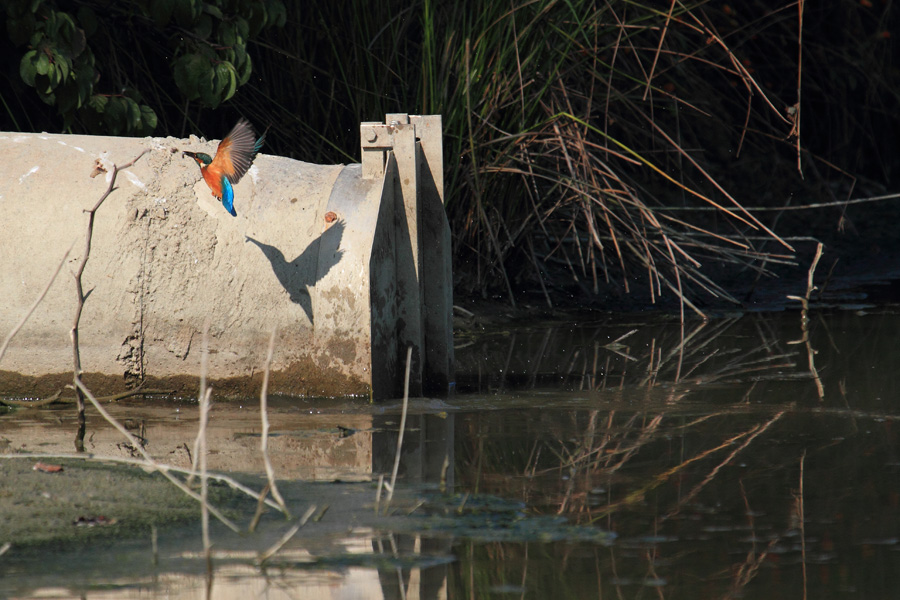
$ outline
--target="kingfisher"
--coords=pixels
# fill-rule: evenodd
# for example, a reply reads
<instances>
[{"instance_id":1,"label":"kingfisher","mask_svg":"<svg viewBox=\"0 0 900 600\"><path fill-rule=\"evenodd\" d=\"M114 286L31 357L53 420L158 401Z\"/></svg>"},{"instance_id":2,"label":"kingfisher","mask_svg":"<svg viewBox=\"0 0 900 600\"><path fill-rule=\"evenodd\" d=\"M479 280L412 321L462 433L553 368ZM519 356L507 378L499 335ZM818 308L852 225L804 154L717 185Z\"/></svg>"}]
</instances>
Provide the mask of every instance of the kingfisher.
<instances>
[{"instance_id":1,"label":"kingfisher","mask_svg":"<svg viewBox=\"0 0 900 600\"><path fill-rule=\"evenodd\" d=\"M250 167L254 159L264 143L265 133L257 139L254 129L246 119L240 119L230 132L219 144L214 159L205 153L182 151L182 157L188 156L194 159L199 166L203 178L214 196L221 201L225 209L233 216L238 216L233 206L234 196L234 185L238 183Z\"/></svg>"}]
</instances>

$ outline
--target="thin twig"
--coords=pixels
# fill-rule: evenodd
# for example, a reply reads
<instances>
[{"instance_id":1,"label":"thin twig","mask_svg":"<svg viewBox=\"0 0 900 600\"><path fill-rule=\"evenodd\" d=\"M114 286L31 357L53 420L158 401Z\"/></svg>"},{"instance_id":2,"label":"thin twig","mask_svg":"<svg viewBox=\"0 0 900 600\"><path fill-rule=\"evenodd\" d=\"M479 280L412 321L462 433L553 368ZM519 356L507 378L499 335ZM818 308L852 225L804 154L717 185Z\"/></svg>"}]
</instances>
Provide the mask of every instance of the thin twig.
<instances>
[{"instance_id":1,"label":"thin twig","mask_svg":"<svg viewBox=\"0 0 900 600\"><path fill-rule=\"evenodd\" d=\"M76 451L84 452L84 437L86 424L84 411L85 407L83 393L78 385L82 371L79 340L79 326L85 300L82 278L90 253L96 211L114 190L118 172L131 166L150 150L146 149L131 161L122 166L113 165L110 180L107 189L93 207L87 211L88 219L84 252L78 267L74 274L77 298L77 306L70 335L73 347L73 381L76 393L77 429L75 443Z\"/></svg>"},{"instance_id":2,"label":"thin twig","mask_svg":"<svg viewBox=\"0 0 900 600\"><path fill-rule=\"evenodd\" d=\"M198 404L202 404L203 398L206 393L207 383L209 349L208 348L208 335L209 323L206 322L203 329L200 362L200 376L198 398ZM191 473L187 480L187 484L191 485L197 472L201 442L201 437L205 435L205 429L206 425L201 412L197 435L194 441L191 463Z\"/></svg>"},{"instance_id":3,"label":"thin twig","mask_svg":"<svg viewBox=\"0 0 900 600\"><path fill-rule=\"evenodd\" d=\"M387 506L389 505L393 495L400 462L402 446L407 415L409 395L409 385L411 362L412 348L410 345L407 350L404 392L402 413L394 464L392 473L391 480L386 499Z\"/></svg>"},{"instance_id":4,"label":"thin twig","mask_svg":"<svg viewBox=\"0 0 900 600\"><path fill-rule=\"evenodd\" d=\"M263 379L260 397L260 412L262 424L260 447L263 456L265 469L269 485L273 498L278 502L287 518L290 518L290 514L284 501L277 487L274 471L269 458L268 451L268 442L269 422L267 414L267 395L270 372L274 349L276 330L273 328L269 343L267 355L265 362Z\"/></svg>"},{"instance_id":5,"label":"thin twig","mask_svg":"<svg viewBox=\"0 0 900 600\"><path fill-rule=\"evenodd\" d=\"M800 475L798 505L798 516L801 538L802 571L803 581L803 600L807 599L807 563L806 548L805 525L804 490L804 475L806 450L804 449L800 462Z\"/></svg>"},{"instance_id":6,"label":"thin twig","mask_svg":"<svg viewBox=\"0 0 900 600\"><path fill-rule=\"evenodd\" d=\"M201 388L200 399L199 436L200 441L199 456L199 462L201 489L200 493L201 501L201 527L204 553L207 565L211 565L211 546L209 532L208 487L207 461L208 457L207 429L212 388Z\"/></svg>"},{"instance_id":7,"label":"thin twig","mask_svg":"<svg viewBox=\"0 0 900 600\"><path fill-rule=\"evenodd\" d=\"M308 521L317 508L317 505L311 505L301 518L299 522L292 527L289 531L285 533L279 541L258 557L257 563L262 564L277 553Z\"/></svg>"},{"instance_id":8,"label":"thin twig","mask_svg":"<svg viewBox=\"0 0 900 600\"><path fill-rule=\"evenodd\" d=\"M2 345L0 345L0 360L1 362L8 346L12 339L24 325L31 316L37 307L46 295L59 273L74 246L74 241L60 261L49 281L20 321L10 332L4 340Z\"/></svg>"}]
</instances>

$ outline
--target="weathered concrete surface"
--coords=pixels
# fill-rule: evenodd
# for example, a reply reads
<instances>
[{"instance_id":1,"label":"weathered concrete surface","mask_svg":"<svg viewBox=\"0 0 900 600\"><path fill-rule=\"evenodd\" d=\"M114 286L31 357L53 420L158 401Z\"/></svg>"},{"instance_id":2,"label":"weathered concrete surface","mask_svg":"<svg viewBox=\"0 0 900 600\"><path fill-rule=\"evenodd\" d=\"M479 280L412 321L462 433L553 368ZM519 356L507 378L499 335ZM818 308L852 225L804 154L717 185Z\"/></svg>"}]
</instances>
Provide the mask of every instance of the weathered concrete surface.
<instances>
[{"instance_id":1,"label":"weathered concrete surface","mask_svg":"<svg viewBox=\"0 0 900 600\"><path fill-rule=\"evenodd\" d=\"M73 247L66 266L40 306L14 340L0 366L0 393L4 392L3 371L38 376L72 370L70 332L77 303L73 274L83 254L88 210L106 190L113 163L123 164L150 149L134 166L118 174L117 187L96 213L92 247L83 280L87 295L80 330L83 370L134 379L198 374L202 327L209 324L210 378L244 377L261 371L271 330L278 329L273 369L289 376L275 377L273 393L367 393L371 388L372 352L369 301L370 256L381 204L383 180L355 180L355 210L328 215L332 189L345 167L314 165L262 154L235 190L235 219L211 195L193 161L181 158L181 149L213 153L217 142L168 138L129 138L7 133L0 136L0 339L13 328L39 293L68 248ZM90 177L98 159L107 172Z\"/></svg>"}]
</instances>

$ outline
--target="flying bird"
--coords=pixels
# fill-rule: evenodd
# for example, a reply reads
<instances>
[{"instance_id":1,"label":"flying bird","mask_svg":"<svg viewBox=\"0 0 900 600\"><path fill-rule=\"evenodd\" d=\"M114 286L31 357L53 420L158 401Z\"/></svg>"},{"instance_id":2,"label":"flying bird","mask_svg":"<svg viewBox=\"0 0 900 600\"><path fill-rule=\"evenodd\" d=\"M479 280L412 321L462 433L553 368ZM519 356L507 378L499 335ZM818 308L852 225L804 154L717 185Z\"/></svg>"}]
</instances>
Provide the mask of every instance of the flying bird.
<instances>
[{"instance_id":1,"label":"flying bird","mask_svg":"<svg viewBox=\"0 0 900 600\"><path fill-rule=\"evenodd\" d=\"M218 145L215 157L211 158L208 154L183 151L182 157L189 156L198 163L204 180L215 197L220 200L227 211L233 216L237 216L234 206L234 187L249 169L254 159L264 143L265 133L257 139L254 129L246 119L240 119L228 135Z\"/></svg>"}]
</instances>

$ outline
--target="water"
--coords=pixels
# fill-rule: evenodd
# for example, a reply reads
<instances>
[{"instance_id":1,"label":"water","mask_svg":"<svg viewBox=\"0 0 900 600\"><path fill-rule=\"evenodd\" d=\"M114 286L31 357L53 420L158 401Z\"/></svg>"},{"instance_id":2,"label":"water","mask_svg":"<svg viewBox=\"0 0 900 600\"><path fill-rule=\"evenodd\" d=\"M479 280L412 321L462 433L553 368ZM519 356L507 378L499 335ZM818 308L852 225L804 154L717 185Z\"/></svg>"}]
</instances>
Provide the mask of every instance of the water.
<instances>
[{"instance_id":1,"label":"water","mask_svg":"<svg viewBox=\"0 0 900 600\"><path fill-rule=\"evenodd\" d=\"M0 558L0 596L71 598L494 598L895 598L900 587L900 456L897 427L900 352L894 339L900 320L893 308L815 312L805 325L797 312L733 315L684 325L666 316L617 317L591 322L514 325L458 336L458 394L447 400L420 399L411 403L396 494L387 515L375 515L378 476L392 470L401 410L398 401L371 407L362 402L272 399L270 451L281 491L295 519L314 504L313 518L262 567L256 559L293 525L270 509L254 533L237 535L214 523L211 578L203 558L199 523L159 524L156 564L146 530L119 539L11 549ZM264 485L256 399L214 406L211 419L209 468L234 474L257 491ZM194 403L126 401L110 409L148 440L147 448L159 461L186 467L198 419ZM71 446L71 408L18 412L0 417L0 442L15 450L69 453ZM89 452L128 456L119 434L93 416L89 422ZM229 506L244 530L254 512L255 499Z\"/></svg>"}]
</instances>

